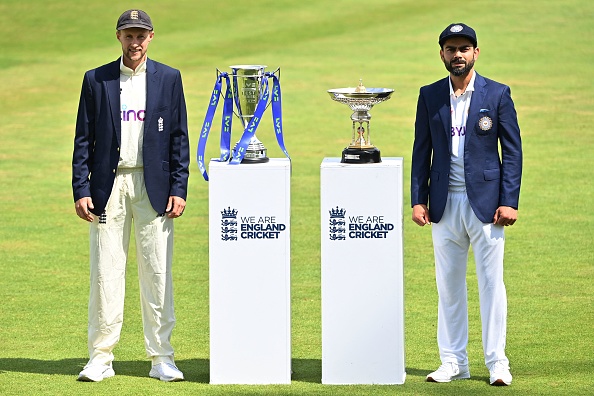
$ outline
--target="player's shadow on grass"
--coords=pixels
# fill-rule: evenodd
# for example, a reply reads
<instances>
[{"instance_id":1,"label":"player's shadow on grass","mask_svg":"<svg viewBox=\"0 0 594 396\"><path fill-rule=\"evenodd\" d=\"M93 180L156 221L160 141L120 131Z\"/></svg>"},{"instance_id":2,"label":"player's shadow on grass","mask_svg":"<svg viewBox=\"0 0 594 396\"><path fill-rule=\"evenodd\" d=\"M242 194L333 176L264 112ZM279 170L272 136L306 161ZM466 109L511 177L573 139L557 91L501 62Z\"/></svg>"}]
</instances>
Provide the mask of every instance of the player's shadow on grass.
<instances>
[{"instance_id":1,"label":"player's shadow on grass","mask_svg":"<svg viewBox=\"0 0 594 396\"><path fill-rule=\"evenodd\" d=\"M17 372L52 375L70 375L75 379L88 361L86 358L73 358L57 360L49 360L25 358L0 358L0 375L4 372ZM292 359L292 380L316 383L321 383L321 359ZM187 382L209 383L209 359L182 359L176 360L176 364L183 372ZM147 360L121 361L115 360L112 365L117 376L148 377L151 363Z\"/></svg>"},{"instance_id":2,"label":"player's shadow on grass","mask_svg":"<svg viewBox=\"0 0 594 396\"><path fill-rule=\"evenodd\" d=\"M73 358L57 360L48 360L24 358L0 358L0 375L5 372L18 372L53 375L71 375L74 380L87 362L87 358ZM315 383L321 383L322 371L322 363L320 359L292 359L292 381ZM209 384L209 359L184 359L176 361L177 366L183 371L186 381ZM114 370L118 376L147 377L150 369L150 362L146 360L122 361L115 360L113 364ZM432 370L407 367L406 372L408 377L424 377ZM473 376L470 380L481 381L488 381L488 377L482 376Z\"/></svg>"},{"instance_id":3,"label":"player's shadow on grass","mask_svg":"<svg viewBox=\"0 0 594 396\"><path fill-rule=\"evenodd\" d=\"M87 358L73 358L57 360L48 360L24 358L0 358L0 375L5 372L18 372L53 375L72 375L74 380L87 362ZM182 370L187 381L205 383L209 382L209 359L188 359L186 360L176 360L176 365ZM147 377L150 370L150 364L149 360L121 361L116 360L113 364L114 370L118 375L137 377Z\"/></svg>"},{"instance_id":4,"label":"player's shadow on grass","mask_svg":"<svg viewBox=\"0 0 594 396\"><path fill-rule=\"evenodd\" d=\"M426 381L426 376L431 372L436 369L424 369L410 368L406 368L407 378L414 377L418 377L415 381ZM472 375L470 379L464 381L476 381L480 382L489 383L489 377L487 376L476 375ZM472 369L471 372L472 374Z\"/></svg>"},{"instance_id":5,"label":"player's shadow on grass","mask_svg":"<svg viewBox=\"0 0 594 396\"><path fill-rule=\"evenodd\" d=\"M321 383L321 378L322 364L320 359L292 359L292 373L291 377L292 381L308 382L313 383Z\"/></svg>"},{"instance_id":6,"label":"player's shadow on grass","mask_svg":"<svg viewBox=\"0 0 594 396\"><path fill-rule=\"evenodd\" d=\"M72 376L74 381L87 362L87 358L73 358L57 360L49 360L25 358L0 358L0 375L5 372L18 372L39 374ZM321 359L292 359L292 380L306 382L321 383ZM177 359L176 364L183 372L187 382L209 383L209 359ZM115 360L112 365L117 376L148 377L151 363L147 360L121 361Z\"/></svg>"},{"instance_id":7,"label":"player's shadow on grass","mask_svg":"<svg viewBox=\"0 0 594 396\"><path fill-rule=\"evenodd\" d=\"M322 363L320 359L292 359L293 364L292 369L293 369L292 380L297 381L315 383L321 383L322 373ZM416 381L420 379L424 380L427 374L433 370L426 369L420 369L407 367L405 370L408 378L414 377L418 377ZM482 381L487 381L489 377L472 377L475 379Z\"/></svg>"}]
</instances>

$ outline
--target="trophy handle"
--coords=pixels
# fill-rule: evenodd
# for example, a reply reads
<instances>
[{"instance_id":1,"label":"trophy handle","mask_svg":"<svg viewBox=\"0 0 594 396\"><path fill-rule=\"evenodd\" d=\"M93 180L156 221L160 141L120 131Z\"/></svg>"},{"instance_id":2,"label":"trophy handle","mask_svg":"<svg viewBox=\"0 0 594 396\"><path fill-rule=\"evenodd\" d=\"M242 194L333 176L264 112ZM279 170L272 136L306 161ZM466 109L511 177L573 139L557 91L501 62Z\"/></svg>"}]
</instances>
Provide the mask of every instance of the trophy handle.
<instances>
[{"instance_id":1,"label":"trophy handle","mask_svg":"<svg viewBox=\"0 0 594 396\"><path fill-rule=\"evenodd\" d=\"M281 79L280 72L280 67L279 67L273 72L269 73L265 73L265 77L267 77L273 74L276 75L279 82L279 84ZM265 110L267 110L270 105L271 105L272 101L272 95L266 106ZM270 87L269 88L270 90Z\"/></svg>"}]
</instances>

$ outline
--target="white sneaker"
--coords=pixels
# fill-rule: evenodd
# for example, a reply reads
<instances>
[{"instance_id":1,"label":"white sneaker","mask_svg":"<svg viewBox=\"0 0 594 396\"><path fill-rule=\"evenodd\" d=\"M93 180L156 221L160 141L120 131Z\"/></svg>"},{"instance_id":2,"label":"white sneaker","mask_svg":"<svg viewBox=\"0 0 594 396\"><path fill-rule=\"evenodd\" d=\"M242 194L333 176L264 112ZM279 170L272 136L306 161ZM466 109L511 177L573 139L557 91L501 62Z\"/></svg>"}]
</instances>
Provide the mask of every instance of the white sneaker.
<instances>
[{"instance_id":1,"label":"white sneaker","mask_svg":"<svg viewBox=\"0 0 594 396\"><path fill-rule=\"evenodd\" d=\"M435 371L427 375L426 380L428 382L438 382L442 383L449 382L453 380L466 379L470 378L470 373L467 365L458 365L457 363L450 362L444 363Z\"/></svg>"},{"instance_id":2,"label":"white sneaker","mask_svg":"<svg viewBox=\"0 0 594 396\"><path fill-rule=\"evenodd\" d=\"M183 373L172 363L160 363L152 367L148 375L152 378L156 378L162 381L168 382L183 381L184 379Z\"/></svg>"},{"instance_id":3,"label":"white sneaker","mask_svg":"<svg viewBox=\"0 0 594 396\"><path fill-rule=\"evenodd\" d=\"M511 375L508 363L500 360L494 363L489 370L490 372L490 384L494 386L506 386L511 384L512 380L512 375Z\"/></svg>"},{"instance_id":4,"label":"white sneaker","mask_svg":"<svg viewBox=\"0 0 594 396\"><path fill-rule=\"evenodd\" d=\"M87 382L98 382L104 379L109 378L115 376L115 373L111 365L93 364L87 364L79 374L77 380Z\"/></svg>"}]
</instances>

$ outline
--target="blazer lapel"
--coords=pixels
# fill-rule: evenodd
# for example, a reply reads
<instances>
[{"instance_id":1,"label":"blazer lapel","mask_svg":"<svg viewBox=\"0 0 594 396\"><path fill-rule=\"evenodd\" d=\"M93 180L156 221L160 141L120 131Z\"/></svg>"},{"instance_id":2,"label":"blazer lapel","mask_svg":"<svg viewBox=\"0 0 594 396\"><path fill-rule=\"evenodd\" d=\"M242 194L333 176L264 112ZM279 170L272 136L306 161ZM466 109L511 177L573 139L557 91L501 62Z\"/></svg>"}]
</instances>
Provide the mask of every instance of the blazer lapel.
<instances>
[{"instance_id":1,"label":"blazer lapel","mask_svg":"<svg viewBox=\"0 0 594 396\"><path fill-rule=\"evenodd\" d=\"M478 124L480 114L480 110L483 106L484 101L487 93L486 83L483 77L477 73L475 77L474 91L472 97L469 110L467 121L465 145L467 144L468 138L474 134L475 129Z\"/></svg>"},{"instance_id":2,"label":"blazer lapel","mask_svg":"<svg viewBox=\"0 0 594 396\"><path fill-rule=\"evenodd\" d=\"M120 65L120 59L114 62L110 68L110 78L105 82L113 125L116 132L118 142L118 146L121 146L121 120L120 97L120 73L119 69Z\"/></svg>"},{"instance_id":3,"label":"blazer lapel","mask_svg":"<svg viewBox=\"0 0 594 396\"><path fill-rule=\"evenodd\" d=\"M446 140L448 143L448 151L452 152L451 151L451 112L450 93L449 76L443 80L443 83L439 89L439 92L437 92L438 104L438 111L444 127L444 132L446 135Z\"/></svg>"},{"instance_id":4,"label":"blazer lapel","mask_svg":"<svg viewBox=\"0 0 594 396\"><path fill-rule=\"evenodd\" d=\"M146 66L147 67L146 80L146 117L144 123L144 129L146 132L151 124L151 119L157 104L158 92L158 86L159 74L156 67L154 62L148 58Z\"/></svg>"}]
</instances>

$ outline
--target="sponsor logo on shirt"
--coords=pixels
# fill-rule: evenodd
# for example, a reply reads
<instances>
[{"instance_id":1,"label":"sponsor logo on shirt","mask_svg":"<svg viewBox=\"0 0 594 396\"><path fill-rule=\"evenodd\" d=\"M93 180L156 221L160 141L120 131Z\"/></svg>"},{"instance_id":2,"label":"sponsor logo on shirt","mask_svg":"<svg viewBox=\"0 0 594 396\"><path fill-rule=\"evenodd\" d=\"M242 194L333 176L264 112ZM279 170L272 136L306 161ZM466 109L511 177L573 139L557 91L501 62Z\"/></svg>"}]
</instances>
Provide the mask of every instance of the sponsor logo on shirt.
<instances>
[{"instance_id":1,"label":"sponsor logo on shirt","mask_svg":"<svg viewBox=\"0 0 594 396\"><path fill-rule=\"evenodd\" d=\"M122 105L121 116L121 121L144 121L145 119L146 110L134 110L132 109L128 110L126 105Z\"/></svg>"}]
</instances>

